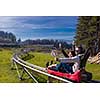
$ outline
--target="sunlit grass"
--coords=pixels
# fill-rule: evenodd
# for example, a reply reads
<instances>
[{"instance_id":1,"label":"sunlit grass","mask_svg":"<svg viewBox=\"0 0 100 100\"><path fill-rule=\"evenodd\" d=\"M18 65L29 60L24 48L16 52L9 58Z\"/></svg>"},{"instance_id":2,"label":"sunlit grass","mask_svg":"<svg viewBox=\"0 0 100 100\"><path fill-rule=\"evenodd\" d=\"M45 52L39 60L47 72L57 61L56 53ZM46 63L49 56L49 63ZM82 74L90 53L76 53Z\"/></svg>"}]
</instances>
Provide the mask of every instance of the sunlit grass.
<instances>
[{"instance_id":1,"label":"sunlit grass","mask_svg":"<svg viewBox=\"0 0 100 100\"><path fill-rule=\"evenodd\" d=\"M52 59L53 60L55 59L49 54L51 53L40 53L36 52L32 53L33 52L29 53L34 55L35 56L31 59L27 61L29 62L36 65L43 67L45 67L47 62L49 61L49 63Z\"/></svg>"},{"instance_id":2,"label":"sunlit grass","mask_svg":"<svg viewBox=\"0 0 100 100\"><path fill-rule=\"evenodd\" d=\"M93 79L98 80L100 80L100 64L90 64L88 63L86 67L86 70L92 73L93 75Z\"/></svg>"},{"instance_id":3,"label":"sunlit grass","mask_svg":"<svg viewBox=\"0 0 100 100\"><path fill-rule=\"evenodd\" d=\"M3 83L10 82L19 82L19 80L17 80L17 74L13 71L11 69L11 58L13 54L12 50L6 49L2 49L2 51L0 51L0 82L5 82Z\"/></svg>"},{"instance_id":4,"label":"sunlit grass","mask_svg":"<svg viewBox=\"0 0 100 100\"><path fill-rule=\"evenodd\" d=\"M12 66L11 67L12 62L11 64L11 58L13 54L13 50L11 49L0 49L0 83L28 83L33 82L31 79L27 80L20 81L18 78L18 76L16 70L11 70ZM31 52L28 54L32 56L30 58L32 59L29 59L29 56L27 59L28 62L42 67L46 67L46 63L49 61L53 60L54 59L50 54L50 53L33 52L32 52ZM92 72L93 76L93 79L100 80L100 64L96 65L98 64L87 64L86 69L87 71ZM41 82L46 82L45 79L47 79L47 77L40 75L41 76L36 78ZM42 78L41 77L45 78L44 79L44 81ZM25 76L27 76L26 74Z\"/></svg>"}]
</instances>

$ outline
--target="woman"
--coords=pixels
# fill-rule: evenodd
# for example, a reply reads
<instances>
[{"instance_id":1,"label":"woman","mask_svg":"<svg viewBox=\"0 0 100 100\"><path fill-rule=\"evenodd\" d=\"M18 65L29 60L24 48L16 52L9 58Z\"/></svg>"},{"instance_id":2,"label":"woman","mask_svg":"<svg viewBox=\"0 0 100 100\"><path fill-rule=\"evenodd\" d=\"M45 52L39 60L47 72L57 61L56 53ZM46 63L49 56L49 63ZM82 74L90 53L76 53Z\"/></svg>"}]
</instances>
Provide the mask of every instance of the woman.
<instances>
[{"instance_id":1,"label":"woman","mask_svg":"<svg viewBox=\"0 0 100 100\"><path fill-rule=\"evenodd\" d=\"M93 48L91 47L89 47L84 54L85 55L80 56L80 54L77 55L77 57L74 51L70 51L68 55L66 53L62 48L62 53L63 53L65 57L63 58L59 58L55 57L55 60L60 62L61 63L56 65L58 66L52 68L52 66L50 69L58 71L58 70L62 72L74 73L75 72L79 69L84 69L86 65L87 60L89 57L91 53Z\"/></svg>"},{"instance_id":2,"label":"woman","mask_svg":"<svg viewBox=\"0 0 100 100\"><path fill-rule=\"evenodd\" d=\"M74 51L70 51L68 55L68 57L62 58L56 58L55 56L55 60L60 62L61 63L57 65L58 70L63 70L65 73L65 71L69 73L73 73L79 69L80 63L80 59L78 55L77 57Z\"/></svg>"},{"instance_id":3,"label":"woman","mask_svg":"<svg viewBox=\"0 0 100 100\"><path fill-rule=\"evenodd\" d=\"M75 63L72 65L72 71L74 72L78 70L79 69L84 69L86 65L87 60L93 51L93 47L89 47L84 54L85 55L82 55L78 54L77 57L74 51L69 52L68 56L63 49L63 53L65 57L66 58L55 58L55 60L60 62L63 63L67 63L65 64L69 63L73 63L71 62ZM68 70L68 65L67 68ZM70 68L70 67L69 66L69 68Z\"/></svg>"}]
</instances>

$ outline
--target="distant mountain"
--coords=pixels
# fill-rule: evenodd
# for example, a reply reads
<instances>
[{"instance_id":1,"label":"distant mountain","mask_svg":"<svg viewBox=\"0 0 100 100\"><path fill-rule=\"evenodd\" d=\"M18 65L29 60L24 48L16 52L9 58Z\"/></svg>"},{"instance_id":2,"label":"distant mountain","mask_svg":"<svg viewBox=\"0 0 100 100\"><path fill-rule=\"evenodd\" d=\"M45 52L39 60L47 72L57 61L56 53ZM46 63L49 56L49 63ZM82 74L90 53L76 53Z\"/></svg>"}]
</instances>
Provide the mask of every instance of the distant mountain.
<instances>
[{"instance_id":1,"label":"distant mountain","mask_svg":"<svg viewBox=\"0 0 100 100\"><path fill-rule=\"evenodd\" d=\"M10 33L2 31L0 31L0 43L15 43L16 41L16 36L14 34L10 32Z\"/></svg>"},{"instance_id":2,"label":"distant mountain","mask_svg":"<svg viewBox=\"0 0 100 100\"><path fill-rule=\"evenodd\" d=\"M18 42L16 40L16 36L12 33L10 31L10 33L2 31L0 31L0 47L19 47L20 46Z\"/></svg>"}]
</instances>

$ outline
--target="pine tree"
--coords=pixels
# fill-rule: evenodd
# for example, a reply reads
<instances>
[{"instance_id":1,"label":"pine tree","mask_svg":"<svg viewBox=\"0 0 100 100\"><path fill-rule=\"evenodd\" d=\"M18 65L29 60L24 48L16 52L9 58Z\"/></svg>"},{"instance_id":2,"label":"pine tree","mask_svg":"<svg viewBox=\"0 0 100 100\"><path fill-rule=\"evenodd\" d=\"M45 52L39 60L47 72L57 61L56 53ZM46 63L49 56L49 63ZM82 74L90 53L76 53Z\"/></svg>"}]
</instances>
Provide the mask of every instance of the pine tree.
<instances>
[{"instance_id":1,"label":"pine tree","mask_svg":"<svg viewBox=\"0 0 100 100\"><path fill-rule=\"evenodd\" d=\"M76 38L76 44L78 45L83 44L85 47L86 48L90 46L90 45L94 45L95 48L97 45L98 49L98 51L96 47L94 52L99 52L100 50L100 16L82 16L78 18L77 30L75 40Z\"/></svg>"}]
</instances>

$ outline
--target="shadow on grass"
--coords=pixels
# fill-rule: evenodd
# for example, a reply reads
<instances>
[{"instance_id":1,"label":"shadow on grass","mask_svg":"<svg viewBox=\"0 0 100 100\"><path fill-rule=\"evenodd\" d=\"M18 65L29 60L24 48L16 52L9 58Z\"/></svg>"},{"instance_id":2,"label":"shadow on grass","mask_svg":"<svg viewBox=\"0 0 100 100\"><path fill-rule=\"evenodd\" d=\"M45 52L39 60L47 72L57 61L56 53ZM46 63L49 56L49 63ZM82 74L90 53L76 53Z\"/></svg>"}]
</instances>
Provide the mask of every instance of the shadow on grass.
<instances>
[{"instance_id":1,"label":"shadow on grass","mask_svg":"<svg viewBox=\"0 0 100 100\"><path fill-rule=\"evenodd\" d=\"M22 56L22 60L26 61L31 59L34 58L34 55L30 54L26 54L23 58Z\"/></svg>"}]
</instances>

